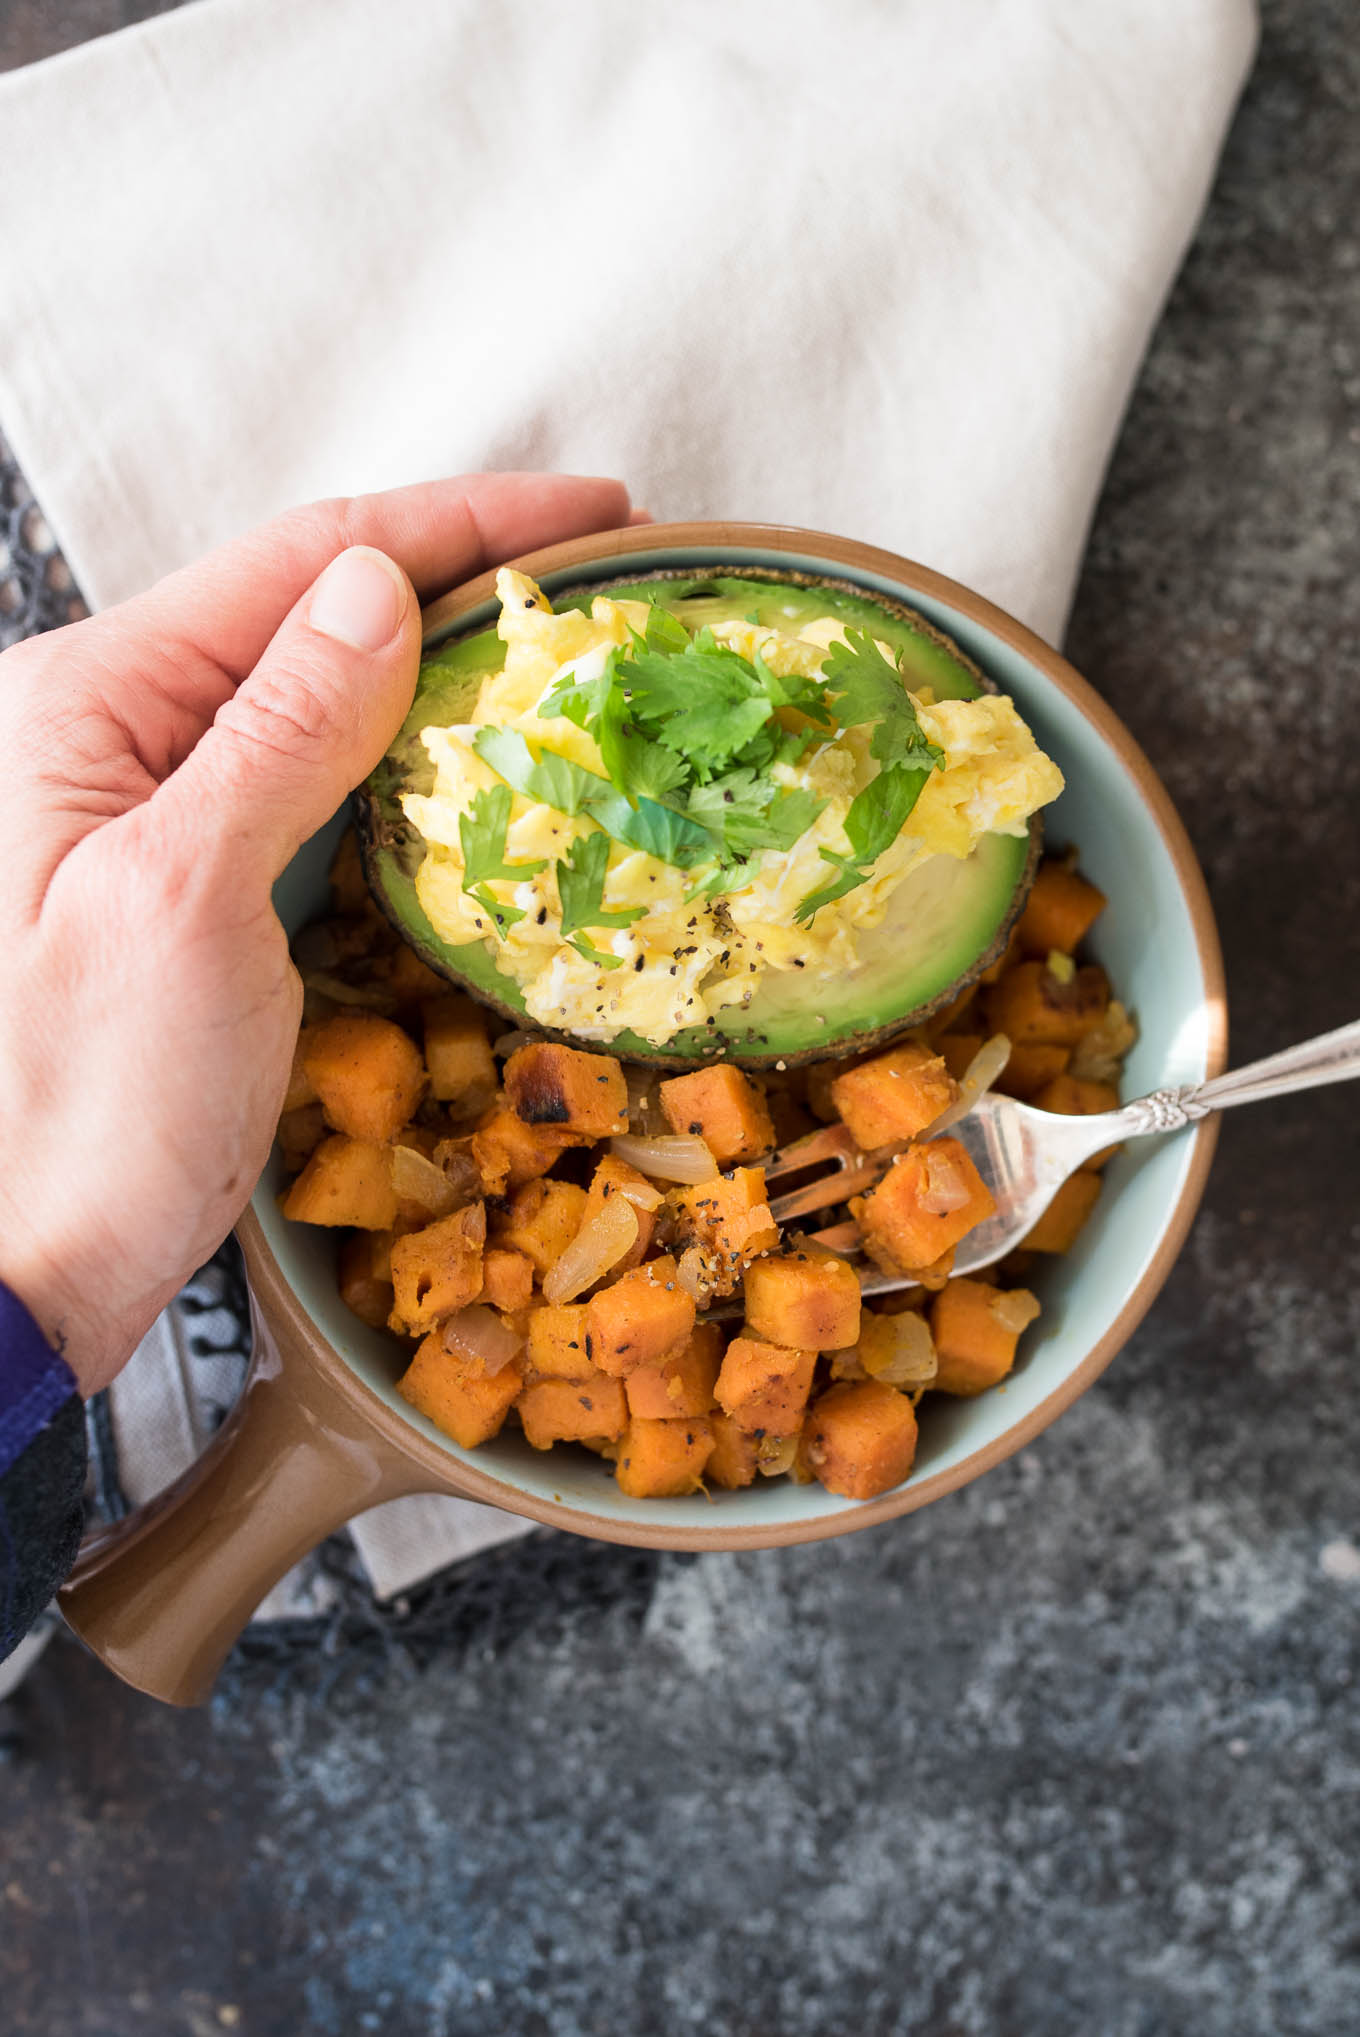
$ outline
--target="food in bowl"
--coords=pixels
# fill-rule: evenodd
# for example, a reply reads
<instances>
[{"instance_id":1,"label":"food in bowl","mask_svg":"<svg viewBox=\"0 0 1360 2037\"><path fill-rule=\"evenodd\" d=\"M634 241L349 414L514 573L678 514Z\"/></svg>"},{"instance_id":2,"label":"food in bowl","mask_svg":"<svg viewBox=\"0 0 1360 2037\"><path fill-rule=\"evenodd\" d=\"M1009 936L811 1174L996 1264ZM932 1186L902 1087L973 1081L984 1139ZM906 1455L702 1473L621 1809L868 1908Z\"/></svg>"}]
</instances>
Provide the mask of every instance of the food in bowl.
<instances>
[{"instance_id":1,"label":"food in bowl","mask_svg":"<svg viewBox=\"0 0 1360 2037\"><path fill-rule=\"evenodd\" d=\"M1003 1381L1039 1303L1024 1284L1034 1263L1070 1245L1100 1193L1097 1167L1072 1178L1017 1256L982 1280L950 1278L953 1247L991 1203L958 1141L919 1138L938 1124L1003 1016L1019 1036L997 1086L1063 1112L1109 1108L1132 1027L1095 968L1073 958L1103 899L1063 858L1042 867L1002 962L909 1037L886 1050L755 1075L728 1061L670 1075L518 1032L494 1041L491 1015L433 975L375 911L348 840L333 872L335 915L297 937L308 1000L279 1138L293 1180L282 1200L286 1217L341 1229L339 1290L362 1321L392 1331L403 1397L462 1447L475 1448L516 1423L532 1448L583 1445L611 1463L622 1491L639 1499L750 1485L762 1475L814 1479L849 1499L871 1499L909 1476L922 1394L974 1395ZM761 1162L772 1146L837 1118L888 1163L883 1184L842 1215L870 1256L917 1282L883 1307L862 1303L854 1265L827 1237L781 1234L769 1211ZM729 1325L713 1309L741 1287L745 1320Z\"/></svg>"},{"instance_id":2,"label":"food in bowl","mask_svg":"<svg viewBox=\"0 0 1360 2037\"><path fill-rule=\"evenodd\" d=\"M680 1067L710 1058L755 1068L861 1050L918 1026L1002 953L1037 862L1040 810L1063 786L1016 709L955 646L905 605L805 574L656 575L549 600L525 574L501 570L499 623L436 648L425 660L411 715L359 801L364 860L375 897L432 968L515 1020L637 1060Z\"/></svg>"}]
</instances>

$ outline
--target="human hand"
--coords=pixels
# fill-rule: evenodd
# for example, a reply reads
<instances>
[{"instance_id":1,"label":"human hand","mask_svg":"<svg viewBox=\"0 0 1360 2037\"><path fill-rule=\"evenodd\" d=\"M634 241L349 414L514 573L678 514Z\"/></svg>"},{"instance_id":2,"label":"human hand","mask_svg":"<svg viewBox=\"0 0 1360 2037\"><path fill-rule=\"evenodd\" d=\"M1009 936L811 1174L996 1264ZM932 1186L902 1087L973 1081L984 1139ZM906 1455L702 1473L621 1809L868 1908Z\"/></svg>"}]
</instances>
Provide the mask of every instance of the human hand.
<instances>
[{"instance_id":1,"label":"human hand","mask_svg":"<svg viewBox=\"0 0 1360 2037\"><path fill-rule=\"evenodd\" d=\"M287 1079L303 996L270 895L282 867L378 761L410 704L420 657L419 595L437 592L494 562L573 535L628 523L628 496L620 483L549 476L501 475L452 480L296 510L163 581L140 598L0 654L0 748L10 776L0 811L0 942L0 1274L67 1358L85 1395L109 1383L161 1309L228 1233L264 1163Z\"/></svg>"}]
</instances>

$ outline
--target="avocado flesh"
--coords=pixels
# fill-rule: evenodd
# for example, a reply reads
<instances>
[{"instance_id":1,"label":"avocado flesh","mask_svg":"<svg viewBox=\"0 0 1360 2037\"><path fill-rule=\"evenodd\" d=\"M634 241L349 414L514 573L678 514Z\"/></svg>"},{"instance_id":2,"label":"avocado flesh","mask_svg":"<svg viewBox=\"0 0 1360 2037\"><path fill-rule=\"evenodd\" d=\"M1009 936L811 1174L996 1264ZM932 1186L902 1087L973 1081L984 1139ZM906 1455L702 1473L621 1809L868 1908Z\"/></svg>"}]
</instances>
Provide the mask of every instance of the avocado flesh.
<instances>
[{"instance_id":1,"label":"avocado flesh","mask_svg":"<svg viewBox=\"0 0 1360 2037\"><path fill-rule=\"evenodd\" d=\"M800 971L767 972L749 1006L720 1011L712 1025L684 1030L659 1047L626 1030L605 1041L562 1032L624 1058L677 1069L719 1057L753 1069L853 1053L884 1043L938 1010L1001 954L1036 867L1041 825L1037 814L1023 837L988 834L966 860L936 855L908 876L891 899L881 926L862 934L858 966L829 981L807 981ZM416 895L415 876L425 849L400 810L399 792L429 789L434 773L419 737L423 727L467 722L485 674L500 669L505 649L493 629L447 643L426 655L413 708L392 746L356 800L360 844L370 888L391 922L432 968L506 1016L508 1023L555 1036L528 1016L519 990L482 941L452 947L436 933ZM779 628L831 615L893 644L913 685L934 687L936 697L974 698L988 683L969 661L924 621L841 589L740 577L657 577L554 595L554 607L587 607L596 594L658 601L690 625L753 617Z\"/></svg>"}]
</instances>

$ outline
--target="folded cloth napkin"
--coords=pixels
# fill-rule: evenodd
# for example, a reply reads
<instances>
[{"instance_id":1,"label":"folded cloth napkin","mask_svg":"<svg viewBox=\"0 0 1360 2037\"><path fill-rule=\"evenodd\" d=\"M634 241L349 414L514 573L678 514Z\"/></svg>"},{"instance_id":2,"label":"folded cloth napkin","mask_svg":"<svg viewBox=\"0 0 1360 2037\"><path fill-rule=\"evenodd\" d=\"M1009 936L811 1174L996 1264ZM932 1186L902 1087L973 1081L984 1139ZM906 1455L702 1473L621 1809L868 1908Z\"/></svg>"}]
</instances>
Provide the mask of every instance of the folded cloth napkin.
<instances>
[{"instance_id":1,"label":"folded cloth napkin","mask_svg":"<svg viewBox=\"0 0 1360 2037\"><path fill-rule=\"evenodd\" d=\"M1196 221L1256 31L1251 0L897 0L695 0L684 8L605 0L568 8L527 0L203 0L1 81L0 419L87 598L102 606L292 501L486 466L620 473L657 516L771 519L848 533L898 550L970 583L1052 638L1061 632L1098 483L1149 331ZM387 1588L462 1551L469 1513L447 1500L360 1531ZM147 1365L170 1379L174 1339L167 1331Z\"/></svg>"}]
</instances>

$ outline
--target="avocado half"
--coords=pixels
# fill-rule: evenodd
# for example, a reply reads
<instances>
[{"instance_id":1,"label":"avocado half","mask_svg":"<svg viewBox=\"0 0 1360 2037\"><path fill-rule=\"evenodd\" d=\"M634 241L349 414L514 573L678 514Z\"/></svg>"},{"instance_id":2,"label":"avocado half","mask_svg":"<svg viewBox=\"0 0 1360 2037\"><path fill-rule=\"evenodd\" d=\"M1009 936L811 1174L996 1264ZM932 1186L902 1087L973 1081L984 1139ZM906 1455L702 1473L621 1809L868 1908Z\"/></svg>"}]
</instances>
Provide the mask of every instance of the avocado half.
<instances>
[{"instance_id":1,"label":"avocado half","mask_svg":"<svg viewBox=\"0 0 1360 2037\"><path fill-rule=\"evenodd\" d=\"M756 1071L863 1052L918 1026L978 978L1004 951L1037 867L1043 827L1036 813L1024 838L989 834L967 860L936 856L903 881L880 926L862 935L860 966L832 981L808 981L798 972L768 973L748 1007L723 1011L706 1026L685 1029L660 1048L625 1030L607 1042L546 1028L529 1018L514 981L499 971L484 942L452 946L437 934L417 898L415 879L425 845L402 811L400 793L429 791L434 773L419 736L425 727L467 722L484 677L503 664L504 648L493 626L450 639L425 655L411 711L381 763L355 797L357 830L365 875L375 899L392 924L431 968L518 1027L662 1068L681 1069L719 1058ZM933 687L936 697L969 698L998 688L953 642L915 611L884 596L868 597L848 582L762 568L735 574L664 571L553 593L554 607L588 609L597 594L657 601L691 627L751 617L778 628L832 616L890 643L912 683Z\"/></svg>"}]
</instances>

